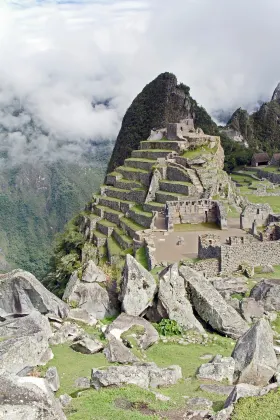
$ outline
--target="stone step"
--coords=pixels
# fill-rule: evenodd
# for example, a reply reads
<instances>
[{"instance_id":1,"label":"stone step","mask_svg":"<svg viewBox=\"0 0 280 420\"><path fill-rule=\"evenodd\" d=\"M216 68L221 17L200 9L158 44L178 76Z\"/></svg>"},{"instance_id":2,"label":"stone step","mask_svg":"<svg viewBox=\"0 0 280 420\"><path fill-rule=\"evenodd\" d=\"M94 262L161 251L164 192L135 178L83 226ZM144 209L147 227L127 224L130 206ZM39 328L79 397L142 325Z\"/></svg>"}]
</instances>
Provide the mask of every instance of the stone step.
<instances>
[{"instance_id":1,"label":"stone step","mask_svg":"<svg viewBox=\"0 0 280 420\"><path fill-rule=\"evenodd\" d=\"M164 181L160 181L160 190L172 193L187 195L189 195L191 190L192 184L187 182L176 181L162 180Z\"/></svg>"},{"instance_id":2,"label":"stone step","mask_svg":"<svg viewBox=\"0 0 280 420\"><path fill-rule=\"evenodd\" d=\"M95 205L94 210L94 212L100 216L101 217L109 221L110 222L114 223L119 226L120 220L124 215L122 212L115 210L114 210L108 207L99 205Z\"/></svg>"},{"instance_id":3,"label":"stone step","mask_svg":"<svg viewBox=\"0 0 280 420\"><path fill-rule=\"evenodd\" d=\"M114 238L119 244L123 249L127 249L133 247L133 240L130 236L126 235L125 231L123 229L119 228L115 228L112 234L112 235Z\"/></svg>"},{"instance_id":4,"label":"stone step","mask_svg":"<svg viewBox=\"0 0 280 420\"><path fill-rule=\"evenodd\" d=\"M149 186L150 180L150 172L145 170L134 168L129 167L125 166L120 166L122 167L118 167L118 172L122 174L124 178L138 182L144 185L145 186Z\"/></svg>"},{"instance_id":5,"label":"stone step","mask_svg":"<svg viewBox=\"0 0 280 420\"><path fill-rule=\"evenodd\" d=\"M127 200L132 201L138 204L142 204L145 200L147 195L147 188L143 188L145 187L141 188L131 189L127 196Z\"/></svg>"},{"instance_id":6,"label":"stone step","mask_svg":"<svg viewBox=\"0 0 280 420\"><path fill-rule=\"evenodd\" d=\"M134 188L138 188L142 187L142 184L140 182L127 179L123 178L121 179L116 181L114 185L116 188L129 190ZM129 174L128 175L129 177Z\"/></svg>"},{"instance_id":7,"label":"stone step","mask_svg":"<svg viewBox=\"0 0 280 420\"><path fill-rule=\"evenodd\" d=\"M120 200L117 198L109 197L102 195L97 195L96 197L98 200L98 204L102 206L108 207L114 210L119 211L123 213L126 213L131 207L135 206L135 202Z\"/></svg>"},{"instance_id":8,"label":"stone step","mask_svg":"<svg viewBox=\"0 0 280 420\"><path fill-rule=\"evenodd\" d=\"M145 141L140 142L140 149L145 150L149 149L150 150L156 149L157 150L165 150L167 149L175 151L176 153L180 153L181 150L184 150L187 143L184 141L177 141L157 140L149 140Z\"/></svg>"},{"instance_id":9,"label":"stone step","mask_svg":"<svg viewBox=\"0 0 280 420\"><path fill-rule=\"evenodd\" d=\"M143 226L136 223L129 218L125 217L123 217L120 221L120 225L122 229L126 232L126 234L133 238L134 237L136 232L139 231L141 231L147 229Z\"/></svg>"},{"instance_id":10,"label":"stone step","mask_svg":"<svg viewBox=\"0 0 280 420\"><path fill-rule=\"evenodd\" d=\"M125 160L124 165L132 168L143 169L141 170L151 171L153 167L153 166L158 162L154 159L129 158Z\"/></svg>"},{"instance_id":11,"label":"stone step","mask_svg":"<svg viewBox=\"0 0 280 420\"><path fill-rule=\"evenodd\" d=\"M152 219L153 219L153 215L151 212L147 212L143 210L142 206L136 206L129 210L128 214L129 218L139 225L141 225L148 229L151 227Z\"/></svg>"},{"instance_id":12,"label":"stone step","mask_svg":"<svg viewBox=\"0 0 280 420\"><path fill-rule=\"evenodd\" d=\"M92 233L92 242L93 242L95 246L100 247L106 245L107 241L107 236L100 232L101 231L95 230Z\"/></svg>"},{"instance_id":13,"label":"stone step","mask_svg":"<svg viewBox=\"0 0 280 420\"><path fill-rule=\"evenodd\" d=\"M189 200L190 198L189 196L181 194L173 193L162 191L158 191L156 194L156 201L161 203L165 203L168 201L180 201Z\"/></svg>"},{"instance_id":14,"label":"stone step","mask_svg":"<svg viewBox=\"0 0 280 420\"><path fill-rule=\"evenodd\" d=\"M144 211L150 212L155 211L161 212L164 211L165 207L165 205L164 203L160 203L151 201L152 202L144 203L143 206Z\"/></svg>"},{"instance_id":15,"label":"stone step","mask_svg":"<svg viewBox=\"0 0 280 420\"><path fill-rule=\"evenodd\" d=\"M131 190L121 189L109 186L104 187L104 191L107 197L114 198L118 199L122 201L130 201L128 196Z\"/></svg>"},{"instance_id":16,"label":"stone step","mask_svg":"<svg viewBox=\"0 0 280 420\"><path fill-rule=\"evenodd\" d=\"M117 226L116 224L108 221L109 220L103 219L99 221L98 221L96 225L96 230L97 230L102 233L108 237L110 237L111 236L113 231Z\"/></svg>"},{"instance_id":17,"label":"stone step","mask_svg":"<svg viewBox=\"0 0 280 420\"><path fill-rule=\"evenodd\" d=\"M168 156L166 155L172 154L177 155L177 153L170 149L161 149L163 150L157 149L153 150L147 149L143 149L139 150L134 150L131 155L132 158L137 158L152 159L165 158Z\"/></svg>"},{"instance_id":18,"label":"stone step","mask_svg":"<svg viewBox=\"0 0 280 420\"><path fill-rule=\"evenodd\" d=\"M121 179L123 176L119 173L115 171L111 173L106 176L106 185L110 185L114 186L117 180Z\"/></svg>"}]
</instances>

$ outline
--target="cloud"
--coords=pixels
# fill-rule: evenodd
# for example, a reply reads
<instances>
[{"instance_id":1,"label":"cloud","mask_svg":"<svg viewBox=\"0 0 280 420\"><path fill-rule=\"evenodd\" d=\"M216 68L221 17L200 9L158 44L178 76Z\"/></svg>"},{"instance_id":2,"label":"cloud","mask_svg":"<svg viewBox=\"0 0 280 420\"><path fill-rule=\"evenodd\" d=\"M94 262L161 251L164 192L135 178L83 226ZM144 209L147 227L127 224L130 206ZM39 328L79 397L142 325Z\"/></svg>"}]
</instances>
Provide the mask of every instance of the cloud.
<instances>
[{"instance_id":1,"label":"cloud","mask_svg":"<svg viewBox=\"0 0 280 420\"><path fill-rule=\"evenodd\" d=\"M92 143L111 141L115 139L124 113L131 101L144 86L161 72L170 71L176 74L179 80L190 86L192 95L214 115L218 109L226 113L240 106L252 109L259 100L268 100L280 77L280 57L278 50L280 4L278 0L227 0L154 0L42 1L24 0L0 1L0 125L2 129L0 140L0 150L6 150L13 161L32 159L79 159Z\"/></svg>"}]
</instances>

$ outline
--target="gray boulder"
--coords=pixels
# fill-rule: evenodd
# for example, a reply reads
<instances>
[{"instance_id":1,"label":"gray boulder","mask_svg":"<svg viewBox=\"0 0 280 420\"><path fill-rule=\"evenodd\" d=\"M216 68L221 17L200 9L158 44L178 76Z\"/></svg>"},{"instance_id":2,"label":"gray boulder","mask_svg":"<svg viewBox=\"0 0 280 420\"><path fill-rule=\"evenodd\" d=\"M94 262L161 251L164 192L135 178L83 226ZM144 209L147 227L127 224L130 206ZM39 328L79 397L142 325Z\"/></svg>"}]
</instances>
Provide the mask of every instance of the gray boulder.
<instances>
[{"instance_id":1,"label":"gray boulder","mask_svg":"<svg viewBox=\"0 0 280 420\"><path fill-rule=\"evenodd\" d=\"M53 392L57 392L60 387L60 381L57 369L56 367L50 367L46 372L45 378L49 386Z\"/></svg>"},{"instance_id":2,"label":"gray boulder","mask_svg":"<svg viewBox=\"0 0 280 420\"><path fill-rule=\"evenodd\" d=\"M90 387L90 379L86 377L80 377L76 379L74 384L76 388L83 389L89 389Z\"/></svg>"},{"instance_id":3,"label":"gray boulder","mask_svg":"<svg viewBox=\"0 0 280 420\"><path fill-rule=\"evenodd\" d=\"M125 333L134 335L138 345L141 349L145 350L159 340L159 335L155 328L148 321L143 318L132 316L123 313L117 317L107 328L104 335L108 338L108 336L114 336L118 340L122 340L122 336L126 335Z\"/></svg>"},{"instance_id":4,"label":"gray boulder","mask_svg":"<svg viewBox=\"0 0 280 420\"><path fill-rule=\"evenodd\" d=\"M100 342L96 340L94 340L88 337L84 337L80 340L76 341L72 344L71 343L71 348L77 352L79 352L85 354L94 354L101 351L104 347L104 345Z\"/></svg>"},{"instance_id":5,"label":"gray boulder","mask_svg":"<svg viewBox=\"0 0 280 420\"><path fill-rule=\"evenodd\" d=\"M273 345L273 332L268 321L264 319L261 319L248 330L237 342L232 355L235 361L235 369L234 378L235 382L249 384L259 386L265 386L273 376L277 368L277 360Z\"/></svg>"},{"instance_id":6,"label":"gray boulder","mask_svg":"<svg viewBox=\"0 0 280 420\"><path fill-rule=\"evenodd\" d=\"M226 385L208 384L202 384L201 386L200 384L200 389L203 391L214 394L221 395L229 396L229 395L232 391L234 387L233 385Z\"/></svg>"},{"instance_id":7,"label":"gray boulder","mask_svg":"<svg viewBox=\"0 0 280 420\"><path fill-rule=\"evenodd\" d=\"M84 330L74 323L68 322L68 321L60 325L55 325L56 328L49 341L50 344L53 345L63 344L67 342L71 342L78 339L86 336L86 334ZM54 324L51 325L54 326Z\"/></svg>"},{"instance_id":8,"label":"gray boulder","mask_svg":"<svg viewBox=\"0 0 280 420\"><path fill-rule=\"evenodd\" d=\"M106 287L106 283L100 283L101 275L91 277L92 282L88 282L90 276L86 275L86 281L80 280L76 272L74 272L71 277L66 287L63 297L63 299L73 305L77 308L84 310L90 318L95 319L105 319L103 318L116 315L118 311L115 304L112 300L110 295Z\"/></svg>"},{"instance_id":9,"label":"gray boulder","mask_svg":"<svg viewBox=\"0 0 280 420\"><path fill-rule=\"evenodd\" d=\"M64 407L68 406L72 401L72 397L71 396L67 394L62 394L64 395L60 395L59 400L59 401L63 408Z\"/></svg>"},{"instance_id":10,"label":"gray boulder","mask_svg":"<svg viewBox=\"0 0 280 420\"><path fill-rule=\"evenodd\" d=\"M97 320L87 311L85 309L77 308L71 308L69 312L68 319L70 319L76 321L82 322L89 325L94 326L97 324Z\"/></svg>"},{"instance_id":11,"label":"gray boulder","mask_svg":"<svg viewBox=\"0 0 280 420\"><path fill-rule=\"evenodd\" d=\"M123 277L119 299L122 304L122 311L133 316L142 316L149 307L152 306L154 297L157 290L156 282L152 274L151 274L129 254L127 254L123 273Z\"/></svg>"},{"instance_id":12,"label":"gray boulder","mask_svg":"<svg viewBox=\"0 0 280 420\"><path fill-rule=\"evenodd\" d=\"M200 410L211 410L213 405L213 402L205 398L201 397L195 397L193 398L192 398L187 401L187 405L188 409L195 410L195 411Z\"/></svg>"},{"instance_id":13,"label":"gray boulder","mask_svg":"<svg viewBox=\"0 0 280 420\"><path fill-rule=\"evenodd\" d=\"M211 362L201 365L198 370L197 377L199 379L207 379L220 382L226 380L227 380L229 384L233 384L233 379L235 368L235 360L231 357L223 357L217 354Z\"/></svg>"},{"instance_id":14,"label":"gray boulder","mask_svg":"<svg viewBox=\"0 0 280 420\"><path fill-rule=\"evenodd\" d=\"M244 298L240 303L240 312L243 318L244 318L246 322L251 323L255 320L263 317L264 313L264 305L262 301L257 301L253 298Z\"/></svg>"},{"instance_id":15,"label":"gray boulder","mask_svg":"<svg viewBox=\"0 0 280 420\"><path fill-rule=\"evenodd\" d=\"M184 278L179 275L178 264L177 263L168 267L161 272L159 276L159 285L158 298L166 312L169 319L174 320L185 329L194 329L202 333L204 332L204 329L193 313L192 307L187 297Z\"/></svg>"},{"instance_id":16,"label":"gray boulder","mask_svg":"<svg viewBox=\"0 0 280 420\"><path fill-rule=\"evenodd\" d=\"M80 279L84 282L93 283L95 282L100 283L105 283L106 281L106 276L104 272L91 260L89 260L85 265L83 268L82 279Z\"/></svg>"},{"instance_id":17,"label":"gray boulder","mask_svg":"<svg viewBox=\"0 0 280 420\"><path fill-rule=\"evenodd\" d=\"M33 310L28 316L13 319L0 323L0 375L4 372L13 373L15 374L21 371L28 366L36 366L47 362L46 358L46 354L52 355L49 352L49 345L48 340L52 333L48 319L37 311Z\"/></svg>"},{"instance_id":18,"label":"gray boulder","mask_svg":"<svg viewBox=\"0 0 280 420\"><path fill-rule=\"evenodd\" d=\"M263 280L259 283L251 290L250 297L254 298L256 301L260 301L263 303L265 311L280 311L280 280L271 279L269 280Z\"/></svg>"},{"instance_id":19,"label":"gray boulder","mask_svg":"<svg viewBox=\"0 0 280 420\"><path fill-rule=\"evenodd\" d=\"M199 316L206 322L209 323L212 328L222 334L234 338L240 337L248 328L248 326L238 313L227 303L213 286L199 273L187 266L181 266L179 270L180 275L185 279L187 290L189 294L191 302Z\"/></svg>"},{"instance_id":20,"label":"gray boulder","mask_svg":"<svg viewBox=\"0 0 280 420\"><path fill-rule=\"evenodd\" d=\"M231 416L232 413L234 408L233 405L230 406L220 411L215 415L212 418L211 416L211 420L230 420Z\"/></svg>"},{"instance_id":21,"label":"gray boulder","mask_svg":"<svg viewBox=\"0 0 280 420\"><path fill-rule=\"evenodd\" d=\"M248 289L247 280L243 277L216 277L218 278L213 278L209 279L217 291L223 296L230 295L238 293L246 293Z\"/></svg>"},{"instance_id":22,"label":"gray boulder","mask_svg":"<svg viewBox=\"0 0 280 420\"><path fill-rule=\"evenodd\" d=\"M108 343L105 349L104 350L104 354L108 361L112 363L116 363L115 362L123 364L138 362L139 360L128 347L125 346L121 340L119 340L114 336L109 334L107 337L108 339Z\"/></svg>"},{"instance_id":23,"label":"gray boulder","mask_svg":"<svg viewBox=\"0 0 280 420\"><path fill-rule=\"evenodd\" d=\"M160 368L154 363L142 363L131 366L111 366L105 370L92 369L91 384L95 389L100 389L101 387L131 385L135 385L145 389L163 387L176 384L182 377L182 372L180 366L172 366L165 368Z\"/></svg>"},{"instance_id":24,"label":"gray boulder","mask_svg":"<svg viewBox=\"0 0 280 420\"><path fill-rule=\"evenodd\" d=\"M49 291L30 273L22 270L15 270L9 273L0 275L0 305L1 317L5 318L14 315L26 315L32 312L34 309L38 311L42 314L54 314L61 318L67 317L69 309L65 303Z\"/></svg>"},{"instance_id":25,"label":"gray boulder","mask_svg":"<svg viewBox=\"0 0 280 420\"><path fill-rule=\"evenodd\" d=\"M52 392L44 379L41 378L10 376L7 374L0 376L0 418L7 420L66 420L66 417L63 412L60 404L58 400L56 400Z\"/></svg>"},{"instance_id":26,"label":"gray boulder","mask_svg":"<svg viewBox=\"0 0 280 420\"><path fill-rule=\"evenodd\" d=\"M256 396L258 396L260 392L261 388L253 385L240 383L242 384L240 384L236 385L228 397L225 403L224 407L226 408L232 405L236 402L241 398Z\"/></svg>"}]
</instances>

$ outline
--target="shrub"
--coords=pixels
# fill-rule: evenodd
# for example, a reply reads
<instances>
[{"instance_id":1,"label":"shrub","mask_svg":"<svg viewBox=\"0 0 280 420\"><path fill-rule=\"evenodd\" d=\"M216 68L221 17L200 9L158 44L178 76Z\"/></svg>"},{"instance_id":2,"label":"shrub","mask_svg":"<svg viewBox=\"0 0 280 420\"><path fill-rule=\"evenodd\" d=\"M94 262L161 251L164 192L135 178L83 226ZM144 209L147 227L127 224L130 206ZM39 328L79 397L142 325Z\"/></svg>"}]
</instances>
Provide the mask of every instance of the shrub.
<instances>
[{"instance_id":1,"label":"shrub","mask_svg":"<svg viewBox=\"0 0 280 420\"><path fill-rule=\"evenodd\" d=\"M160 335L166 336L177 335L181 335L182 333L182 329L175 320L166 319L162 319L159 324L155 324L157 325L155 326Z\"/></svg>"}]
</instances>

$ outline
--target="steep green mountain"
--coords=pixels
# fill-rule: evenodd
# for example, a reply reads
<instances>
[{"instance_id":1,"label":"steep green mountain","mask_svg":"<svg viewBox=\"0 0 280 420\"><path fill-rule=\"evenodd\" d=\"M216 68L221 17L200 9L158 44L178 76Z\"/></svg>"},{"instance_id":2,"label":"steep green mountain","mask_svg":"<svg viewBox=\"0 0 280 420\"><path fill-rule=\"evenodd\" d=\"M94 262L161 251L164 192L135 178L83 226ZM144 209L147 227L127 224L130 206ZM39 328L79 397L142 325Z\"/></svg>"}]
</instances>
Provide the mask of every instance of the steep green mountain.
<instances>
[{"instance_id":1,"label":"steep green mountain","mask_svg":"<svg viewBox=\"0 0 280 420\"><path fill-rule=\"evenodd\" d=\"M250 115L249 115L247 111L240 108L234 112L228 123L224 132L230 137L236 140L239 135L239 141L246 143L255 150L261 150L269 152L279 151L280 147L280 85L278 85L273 94L271 101L262 104L258 110Z\"/></svg>"},{"instance_id":2,"label":"steep green mountain","mask_svg":"<svg viewBox=\"0 0 280 420\"><path fill-rule=\"evenodd\" d=\"M56 233L62 230L65 224L79 211L84 207L84 203L90 199L93 192L97 190L104 175L108 157L107 152L101 156L100 161L93 160L91 164L73 164L61 161L49 164L31 164L27 163L14 166L9 165L8 161L0 169L0 270L5 271L9 268L20 267L33 273L40 278L48 269L48 264L51 254L53 240Z\"/></svg>"},{"instance_id":3,"label":"steep green mountain","mask_svg":"<svg viewBox=\"0 0 280 420\"><path fill-rule=\"evenodd\" d=\"M137 148L142 140L148 138L152 129L159 129L167 126L168 123L177 122L184 118L190 117L194 118L196 126L200 127L206 132L210 134L217 134L217 127L205 110L204 108L200 107L194 99L189 95L190 88L183 84L178 84L176 76L167 72L161 74L155 79L144 87L141 93L135 98L125 114L108 167L108 172L112 172L117 166L120 166L133 150Z\"/></svg>"}]
</instances>

